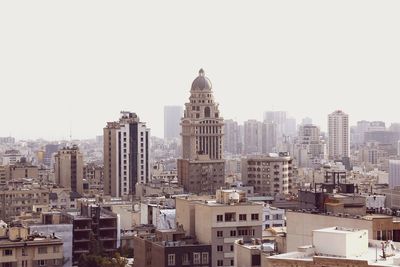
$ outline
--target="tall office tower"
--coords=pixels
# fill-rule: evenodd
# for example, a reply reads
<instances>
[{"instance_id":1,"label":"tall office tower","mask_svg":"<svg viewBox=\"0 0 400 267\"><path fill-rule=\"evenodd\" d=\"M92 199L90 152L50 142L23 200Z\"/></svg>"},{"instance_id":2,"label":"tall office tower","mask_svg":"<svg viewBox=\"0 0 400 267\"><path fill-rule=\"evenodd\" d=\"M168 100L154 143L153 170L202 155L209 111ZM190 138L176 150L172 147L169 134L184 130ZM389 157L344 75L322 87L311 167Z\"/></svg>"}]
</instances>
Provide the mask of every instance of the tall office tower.
<instances>
[{"instance_id":1,"label":"tall office tower","mask_svg":"<svg viewBox=\"0 0 400 267\"><path fill-rule=\"evenodd\" d=\"M239 126L237 122L233 120L225 120L224 123L224 135L225 133L224 151L231 154L239 154L241 150L240 147L241 144L239 140L240 133L239 132Z\"/></svg>"},{"instance_id":2,"label":"tall office tower","mask_svg":"<svg viewBox=\"0 0 400 267\"><path fill-rule=\"evenodd\" d=\"M248 120L244 122L244 153L247 154L257 154L262 153L262 149L263 145L262 143L263 139L263 133L262 131L263 127L263 123L256 120Z\"/></svg>"},{"instance_id":3,"label":"tall office tower","mask_svg":"<svg viewBox=\"0 0 400 267\"><path fill-rule=\"evenodd\" d=\"M190 92L189 103L185 104L184 116L181 121L182 131L182 151L183 149L182 159L178 159L178 178L180 183L186 191L197 193L205 192L214 193L216 189L224 185L225 173L225 162L223 158L223 139L224 135L223 130L224 123L219 111L218 105L214 100L211 82L205 75L203 69L200 69L198 77L193 81Z\"/></svg>"},{"instance_id":4,"label":"tall office tower","mask_svg":"<svg viewBox=\"0 0 400 267\"><path fill-rule=\"evenodd\" d=\"M149 167L149 151L150 129L146 127L146 123L140 121L139 117L135 113L122 111L119 121L112 122L108 122L106 127L103 129L104 143L104 194L115 197L128 196L136 194L136 183L144 184L148 182L150 176Z\"/></svg>"},{"instance_id":5,"label":"tall office tower","mask_svg":"<svg viewBox=\"0 0 400 267\"><path fill-rule=\"evenodd\" d=\"M288 136L292 137L296 136L297 132L297 126L296 119L292 117L290 117L286 119L285 125L285 129L284 134Z\"/></svg>"},{"instance_id":6,"label":"tall office tower","mask_svg":"<svg viewBox=\"0 0 400 267\"><path fill-rule=\"evenodd\" d=\"M164 139L168 139L169 140L174 139L178 139L180 136L180 122L183 114L183 110L182 106L165 106L164 109Z\"/></svg>"},{"instance_id":7,"label":"tall office tower","mask_svg":"<svg viewBox=\"0 0 400 267\"><path fill-rule=\"evenodd\" d=\"M84 165L83 160L83 156L79 149L75 144L71 147L65 147L59 150L55 156L55 180L57 184L63 187L71 189L71 191L83 194L83 167Z\"/></svg>"},{"instance_id":8,"label":"tall office tower","mask_svg":"<svg viewBox=\"0 0 400 267\"><path fill-rule=\"evenodd\" d=\"M264 112L264 123L275 123L276 125L276 132L277 144L281 144L285 142L285 136L287 136L286 130L287 112L285 111L268 111Z\"/></svg>"},{"instance_id":9,"label":"tall office tower","mask_svg":"<svg viewBox=\"0 0 400 267\"><path fill-rule=\"evenodd\" d=\"M262 125L262 153L267 154L265 153L269 153L276 152L277 144L277 124L275 123L268 123L264 122Z\"/></svg>"},{"instance_id":10,"label":"tall office tower","mask_svg":"<svg viewBox=\"0 0 400 267\"><path fill-rule=\"evenodd\" d=\"M344 157L349 158L349 122L348 115L341 111L342 110L338 110L328 115L328 134L329 138L328 147L328 154L330 159L337 159L342 160Z\"/></svg>"},{"instance_id":11,"label":"tall office tower","mask_svg":"<svg viewBox=\"0 0 400 267\"><path fill-rule=\"evenodd\" d=\"M367 132L370 125L370 122L368 121L362 120L364 121L358 121L356 126L353 131L351 138L352 140L352 144L359 145L364 143L364 141L365 133Z\"/></svg>"},{"instance_id":12,"label":"tall office tower","mask_svg":"<svg viewBox=\"0 0 400 267\"><path fill-rule=\"evenodd\" d=\"M400 160L389 160L389 188L392 189L397 186L400 186Z\"/></svg>"}]
</instances>

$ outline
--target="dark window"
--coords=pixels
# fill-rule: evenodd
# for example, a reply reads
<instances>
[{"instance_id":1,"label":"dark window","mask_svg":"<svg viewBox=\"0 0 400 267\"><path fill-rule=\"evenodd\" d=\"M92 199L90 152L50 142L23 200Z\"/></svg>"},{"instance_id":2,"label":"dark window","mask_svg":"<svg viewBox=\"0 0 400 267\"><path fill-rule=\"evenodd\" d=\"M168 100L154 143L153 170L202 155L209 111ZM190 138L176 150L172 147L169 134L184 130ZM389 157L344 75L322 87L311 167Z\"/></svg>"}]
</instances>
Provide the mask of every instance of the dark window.
<instances>
[{"instance_id":1,"label":"dark window","mask_svg":"<svg viewBox=\"0 0 400 267\"><path fill-rule=\"evenodd\" d=\"M252 255L251 261L251 265L253 266L257 266L261 265L261 260L260 255Z\"/></svg>"},{"instance_id":2,"label":"dark window","mask_svg":"<svg viewBox=\"0 0 400 267\"><path fill-rule=\"evenodd\" d=\"M259 220L259 214L251 214L251 219L254 220Z\"/></svg>"},{"instance_id":3,"label":"dark window","mask_svg":"<svg viewBox=\"0 0 400 267\"><path fill-rule=\"evenodd\" d=\"M219 245L217 247L217 251L223 251L223 246Z\"/></svg>"},{"instance_id":4,"label":"dark window","mask_svg":"<svg viewBox=\"0 0 400 267\"><path fill-rule=\"evenodd\" d=\"M247 219L247 218L246 214L239 214L239 221L246 221Z\"/></svg>"},{"instance_id":5,"label":"dark window","mask_svg":"<svg viewBox=\"0 0 400 267\"><path fill-rule=\"evenodd\" d=\"M217 237L223 237L223 231L217 231Z\"/></svg>"},{"instance_id":6,"label":"dark window","mask_svg":"<svg viewBox=\"0 0 400 267\"><path fill-rule=\"evenodd\" d=\"M223 215L217 215L217 222L222 222L223 220Z\"/></svg>"}]
</instances>

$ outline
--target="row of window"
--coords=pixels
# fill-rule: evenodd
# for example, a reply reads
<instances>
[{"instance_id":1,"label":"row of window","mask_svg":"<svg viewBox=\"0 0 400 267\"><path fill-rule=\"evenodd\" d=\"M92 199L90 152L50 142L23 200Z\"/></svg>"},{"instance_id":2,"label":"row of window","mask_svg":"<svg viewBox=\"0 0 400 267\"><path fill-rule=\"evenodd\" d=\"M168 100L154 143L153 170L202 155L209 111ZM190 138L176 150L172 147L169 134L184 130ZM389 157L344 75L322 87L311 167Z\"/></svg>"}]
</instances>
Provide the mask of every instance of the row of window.
<instances>
[{"instance_id":1,"label":"row of window","mask_svg":"<svg viewBox=\"0 0 400 267\"><path fill-rule=\"evenodd\" d=\"M225 213L224 215L218 214L217 217L217 222L232 222L236 221L236 213ZM256 221L259 220L259 215L258 213L254 213L250 215L252 221ZM239 216L238 220L241 221L247 221L247 214L239 214Z\"/></svg>"},{"instance_id":2,"label":"row of window","mask_svg":"<svg viewBox=\"0 0 400 267\"><path fill-rule=\"evenodd\" d=\"M229 234L230 234L230 237L243 236L255 236L255 229L240 229L236 230L231 230ZM217 231L217 237L224 237L223 232L224 231Z\"/></svg>"},{"instance_id":3,"label":"row of window","mask_svg":"<svg viewBox=\"0 0 400 267\"><path fill-rule=\"evenodd\" d=\"M193 264L208 264L209 262L209 253L207 252L201 252L203 253L197 252L193 252L195 253L192 253ZM176 255L174 254L168 254L167 261L168 266L175 266L176 264ZM190 265L190 257L189 253L186 253L182 255L182 265Z\"/></svg>"}]
</instances>

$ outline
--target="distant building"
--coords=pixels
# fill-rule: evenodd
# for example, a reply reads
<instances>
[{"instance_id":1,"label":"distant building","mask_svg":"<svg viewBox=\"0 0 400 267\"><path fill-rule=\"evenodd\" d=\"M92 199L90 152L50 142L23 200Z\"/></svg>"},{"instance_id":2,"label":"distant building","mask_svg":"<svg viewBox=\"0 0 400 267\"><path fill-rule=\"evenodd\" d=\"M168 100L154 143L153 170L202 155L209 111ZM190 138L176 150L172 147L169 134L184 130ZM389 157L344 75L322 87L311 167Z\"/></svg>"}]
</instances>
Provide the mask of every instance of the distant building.
<instances>
[{"instance_id":1,"label":"distant building","mask_svg":"<svg viewBox=\"0 0 400 267\"><path fill-rule=\"evenodd\" d=\"M46 145L45 146L45 151L44 155L43 162L47 167L52 167L52 162L53 164L52 158L53 160L53 155L58 151L60 146L57 144L48 144Z\"/></svg>"},{"instance_id":2,"label":"distant building","mask_svg":"<svg viewBox=\"0 0 400 267\"><path fill-rule=\"evenodd\" d=\"M273 195L280 194L287 194L291 191L292 177L293 172L292 169L292 158L286 153L281 153L277 154L270 154L267 156L249 156L242 160L242 181L244 185L253 186L255 194Z\"/></svg>"},{"instance_id":3,"label":"distant building","mask_svg":"<svg viewBox=\"0 0 400 267\"><path fill-rule=\"evenodd\" d=\"M400 160L389 160L389 188L392 189L396 187L396 186L400 186Z\"/></svg>"},{"instance_id":4,"label":"distant building","mask_svg":"<svg viewBox=\"0 0 400 267\"><path fill-rule=\"evenodd\" d=\"M3 158L3 165L13 165L20 161L22 157L20 151L13 149L11 150L6 150L2 158Z\"/></svg>"},{"instance_id":5,"label":"distant building","mask_svg":"<svg viewBox=\"0 0 400 267\"><path fill-rule=\"evenodd\" d=\"M243 145L241 140L240 139L240 133L239 126L237 122L233 120L225 120L224 123L224 132L225 136L224 143L224 150L226 153L235 154L240 154L242 151L242 147Z\"/></svg>"},{"instance_id":6,"label":"distant building","mask_svg":"<svg viewBox=\"0 0 400 267\"><path fill-rule=\"evenodd\" d=\"M80 194L83 194L83 154L80 152L78 147L74 145L75 146L62 148L55 156L55 176L56 184L69 189Z\"/></svg>"},{"instance_id":7,"label":"distant building","mask_svg":"<svg viewBox=\"0 0 400 267\"><path fill-rule=\"evenodd\" d=\"M24 212L35 212L35 209L40 211L42 207L49 207L49 190L44 188L26 187L22 187L20 188L11 186L0 191L0 218L6 222L10 222L17 216Z\"/></svg>"},{"instance_id":8,"label":"distant building","mask_svg":"<svg viewBox=\"0 0 400 267\"><path fill-rule=\"evenodd\" d=\"M134 113L130 112L121 112L120 120L115 122L108 122L104 130L104 194L116 197L134 195L136 191L136 184L140 183L144 184L148 182L150 177L149 160L149 151L150 129L146 127L146 123L140 121L139 117Z\"/></svg>"},{"instance_id":9,"label":"distant building","mask_svg":"<svg viewBox=\"0 0 400 267\"><path fill-rule=\"evenodd\" d=\"M224 136L223 129L224 123L223 119L220 115L219 108L213 97L211 81L206 77L203 69L201 69L197 78L193 81L190 92L189 103L185 104L185 112L181 122L182 130L182 159L178 159L178 178L179 182L187 192L198 193L202 192L213 193L219 188L225 184L225 171L223 155L223 144Z\"/></svg>"},{"instance_id":10,"label":"distant building","mask_svg":"<svg viewBox=\"0 0 400 267\"><path fill-rule=\"evenodd\" d=\"M329 158L333 160L338 159L336 160L341 160L345 157L349 157L350 144L349 141L349 120L348 115L342 111L338 110L328 115L328 133L329 137L328 150Z\"/></svg>"},{"instance_id":11,"label":"distant building","mask_svg":"<svg viewBox=\"0 0 400 267\"><path fill-rule=\"evenodd\" d=\"M182 106L164 106L164 139L176 139L180 137L181 128L180 127L180 122L183 115L183 110Z\"/></svg>"},{"instance_id":12,"label":"distant building","mask_svg":"<svg viewBox=\"0 0 400 267\"><path fill-rule=\"evenodd\" d=\"M256 120L248 120L244 122L244 153L247 154L251 154L262 153L263 142L263 134L262 136L263 130L263 123Z\"/></svg>"}]
</instances>

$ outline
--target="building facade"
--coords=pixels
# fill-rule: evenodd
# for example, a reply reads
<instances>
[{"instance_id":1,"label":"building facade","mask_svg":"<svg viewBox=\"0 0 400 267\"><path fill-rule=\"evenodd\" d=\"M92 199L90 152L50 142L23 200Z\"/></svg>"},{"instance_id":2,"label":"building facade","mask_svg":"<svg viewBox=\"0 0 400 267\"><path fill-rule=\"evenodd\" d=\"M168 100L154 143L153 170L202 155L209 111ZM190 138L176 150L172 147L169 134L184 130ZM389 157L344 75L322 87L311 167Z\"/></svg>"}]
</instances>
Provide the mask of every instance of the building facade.
<instances>
[{"instance_id":1,"label":"building facade","mask_svg":"<svg viewBox=\"0 0 400 267\"><path fill-rule=\"evenodd\" d=\"M292 168L292 158L286 153L282 153L278 154L271 154L268 156L249 156L246 158L242 159L242 181L244 185L253 186L255 194L273 195L280 194L288 194L291 189L293 171Z\"/></svg>"},{"instance_id":2,"label":"building facade","mask_svg":"<svg viewBox=\"0 0 400 267\"><path fill-rule=\"evenodd\" d=\"M224 122L220 114L218 105L215 101L213 95L211 82L205 75L204 71L201 69L197 78L193 81L190 92L189 103L185 104L184 116L181 121L182 131L182 159L178 159L178 177L179 183L183 186L186 191L195 193L206 192L212 192L225 184L225 172L223 154L223 139L224 135L223 130Z\"/></svg>"},{"instance_id":3,"label":"building facade","mask_svg":"<svg viewBox=\"0 0 400 267\"><path fill-rule=\"evenodd\" d=\"M347 114L340 110L338 110L328 115L328 133L329 137L328 150L329 158L333 160L337 159L340 160L345 157L349 157L350 144L349 141L349 118Z\"/></svg>"},{"instance_id":4,"label":"building facade","mask_svg":"<svg viewBox=\"0 0 400 267\"><path fill-rule=\"evenodd\" d=\"M58 152L55 156L55 180L57 184L63 187L71 189L71 191L83 194L83 154L80 152L78 147L74 145L75 146L69 147L65 147L58 151Z\"/></svg>"},{"instance_id":5,"label":"building facade","mask_svg":"<svg viewBox=\"0 0 400 267\"><path fill-rule=\"evenodd\" d=\"M140 121L139 117L135 113L122 111L119 122L108 122L103 132L104 140L104 194L116 197L132 195L136 194L136 183L146 184L149 180L150 175L149 164L149 151L150 129L146 127L146 123Z\"/></svg>"}]
</instances>

